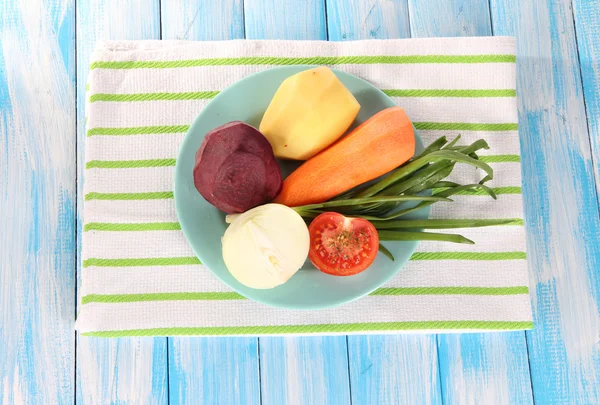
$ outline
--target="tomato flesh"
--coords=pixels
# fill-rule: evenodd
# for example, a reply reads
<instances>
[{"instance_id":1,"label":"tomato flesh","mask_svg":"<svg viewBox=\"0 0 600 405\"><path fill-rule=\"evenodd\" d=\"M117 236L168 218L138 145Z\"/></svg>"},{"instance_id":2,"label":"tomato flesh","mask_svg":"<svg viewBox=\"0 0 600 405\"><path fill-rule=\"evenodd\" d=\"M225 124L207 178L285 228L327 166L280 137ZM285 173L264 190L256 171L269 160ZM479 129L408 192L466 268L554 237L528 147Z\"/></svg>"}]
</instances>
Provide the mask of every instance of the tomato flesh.
<instances>
[{"instance_id":1,"label":"tomato flesh","mask_svg":"<svg viewBox=\"0 0 600 405\"><path fill-rule=\"evenodd\" d=\"M348 276L360 273L370 266L374 261L379 249L379 241L377 230L369 221L358 218L349 218L335 212L328 212L320 215L313 220L309 226L310 240L309 258L315 267L325 273L338 276Z\"/></svg>"}]
</instances>

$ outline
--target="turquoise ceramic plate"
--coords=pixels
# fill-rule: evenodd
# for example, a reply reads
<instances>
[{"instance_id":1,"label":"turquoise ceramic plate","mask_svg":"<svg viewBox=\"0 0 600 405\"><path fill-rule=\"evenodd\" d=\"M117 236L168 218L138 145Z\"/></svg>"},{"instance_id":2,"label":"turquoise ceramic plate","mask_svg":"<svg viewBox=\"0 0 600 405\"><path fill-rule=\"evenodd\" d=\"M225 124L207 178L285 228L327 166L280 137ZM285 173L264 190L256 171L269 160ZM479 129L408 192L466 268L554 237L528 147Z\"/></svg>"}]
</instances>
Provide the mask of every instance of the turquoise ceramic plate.
<instances>
[{"instance_id":1,"label":"turquoise ceramic plate","mask_svg":"<svg viewBox=\"0 0 600 405\"><path fill-rule=\"evenodd\" d=\"M221 239L226 229L224 214L205 201L195 188L193 181L193 170L196 153L206 133L216 127L233 120L240 120L258 128L262 116L276 91L284 79L311 66L288 66L270 69L247 77L221 92L199 114L183 141L176 165L174 194L177 213L184 235L197 256L220 280L245 297L271 306L293 309L319 309L337 306L369 294L395 275L408 260L416 248L418 242L383 242L396 258L393 262L380 253L372 266L360 274L347 277L335 277L320 272L308 261L287 283L270 290L259 290L246 287L233 278L224 264L221 253ZM334 71L362 106L354 125L360 124L379 111L395 105L389 97L369 83L348 73ZM295 167L286 161L281 165L285 176ZM430 211L424 209L416 213L413 218L426 219ZM417 135L417 151L423 148L421 140Z\"/></svg>"}]
</instances>

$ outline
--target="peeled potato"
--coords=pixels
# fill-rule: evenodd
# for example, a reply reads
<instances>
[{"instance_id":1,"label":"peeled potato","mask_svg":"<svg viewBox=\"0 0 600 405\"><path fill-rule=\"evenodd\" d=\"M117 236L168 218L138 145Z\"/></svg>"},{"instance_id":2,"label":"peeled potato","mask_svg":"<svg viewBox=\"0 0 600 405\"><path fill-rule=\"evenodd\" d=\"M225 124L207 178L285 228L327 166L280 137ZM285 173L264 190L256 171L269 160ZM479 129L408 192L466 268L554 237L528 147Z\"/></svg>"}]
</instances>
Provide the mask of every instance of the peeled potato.
<instances>
[{"instance_id":1,"label":"peeled potato","mask_svg":"<svg viewBox=\"0 0 600 405\"><path fill-rule=\"evenodd\" d=\"M286 159L307 160L340 138L352 123L361 107L352 94L328 67L319 67L298 73L284 80L274 96L262 119L259 130L269 141L276 157Z\"/></svg>"}]
</instances>

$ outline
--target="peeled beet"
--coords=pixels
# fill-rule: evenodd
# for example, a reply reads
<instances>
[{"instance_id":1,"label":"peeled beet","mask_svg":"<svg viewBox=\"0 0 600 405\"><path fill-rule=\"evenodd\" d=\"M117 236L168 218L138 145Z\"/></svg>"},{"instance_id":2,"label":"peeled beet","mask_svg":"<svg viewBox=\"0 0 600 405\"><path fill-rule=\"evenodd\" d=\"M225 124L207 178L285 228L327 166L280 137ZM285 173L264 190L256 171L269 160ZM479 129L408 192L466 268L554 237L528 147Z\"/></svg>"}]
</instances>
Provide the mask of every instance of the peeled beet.
<instances>
[{"instance_id":1,"label":"peeled beet","mask_svg":"<svg viewBox=\"0 0 600 405\"><path fill-rule=\"evenodd\" d=\"M215 128L207 134L196 154L194 170L194 183L196 188L205 199L219 209L227 213L240 213L252 208L270 201L282 190L282 178L280 169L270 144L267 140L257 129L240 121L234 121Z\"/></svg>"}]
</instances>

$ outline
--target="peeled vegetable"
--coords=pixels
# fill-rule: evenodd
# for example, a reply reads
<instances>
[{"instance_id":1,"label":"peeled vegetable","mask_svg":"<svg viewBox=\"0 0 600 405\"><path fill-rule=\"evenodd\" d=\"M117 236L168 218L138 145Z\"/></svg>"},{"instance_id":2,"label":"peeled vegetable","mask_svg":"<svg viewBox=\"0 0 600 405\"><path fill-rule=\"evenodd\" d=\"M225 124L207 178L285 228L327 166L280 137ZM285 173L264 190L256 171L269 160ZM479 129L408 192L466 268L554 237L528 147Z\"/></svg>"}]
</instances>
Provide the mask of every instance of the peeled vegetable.
<instances>
[{"instance_id":1,"label":"peeled vegetable","mask_svg":"<svg viewBox=\"0 0 600 405\"><path fill-rule=\"evenodd\" d=\"M227 229L222 239L222 250L224 262L232 275L241 283L249 287L257 289L264 289L273 288L284 283L300 269L308 256L310 238L306 224L300 215L293 210L285 206L277 204L267 204L250 210L240 215L230 216L227 221L232 223Z\"/></svg>"},{"instance_id":2,"label":"peeled vegetable","mask_svg":"<svg viewBox=\"0 0 600 405\"><path fill-rule=\"evenodd\" d=\"M239 121L234 121L211 130L205 137L196 155L194 171L194 183L197 189L206 200L219 209L227 213L236 213L243 212L273 199L281 191L282 182L281 171L273 153L272 147L264 136L257 130L251 126Z\"/></svg>"},{"instance_id":3,"label":"peeled vegetable","mask_svg":"<svg viewBox=\"0 0 600 405\"><path fill-rule=\"evenodd\" d=\"M307 160L342 136L354 120L360 108L359 104L351 93L328 67L319 67L298 73L284 80L274 96L262 119L259 129L270 142L277 157L286 159Z\"/></svg>"},{"instance_id":4,"label":"peeled vegetable","mask_svg":"<svg viewBox=\"0 0 600 405\"><path fill-rule=\"evenodd\" d=\"M401 107L391 107L376 114L352 131L343 139L304 163L285 179L281 193L276 197L275 202L289 206L297 206L323 202L366 182L374 179L396 168L411 158L415 151L415 141L413 125Z\"/></svg>"}]
</instances>

